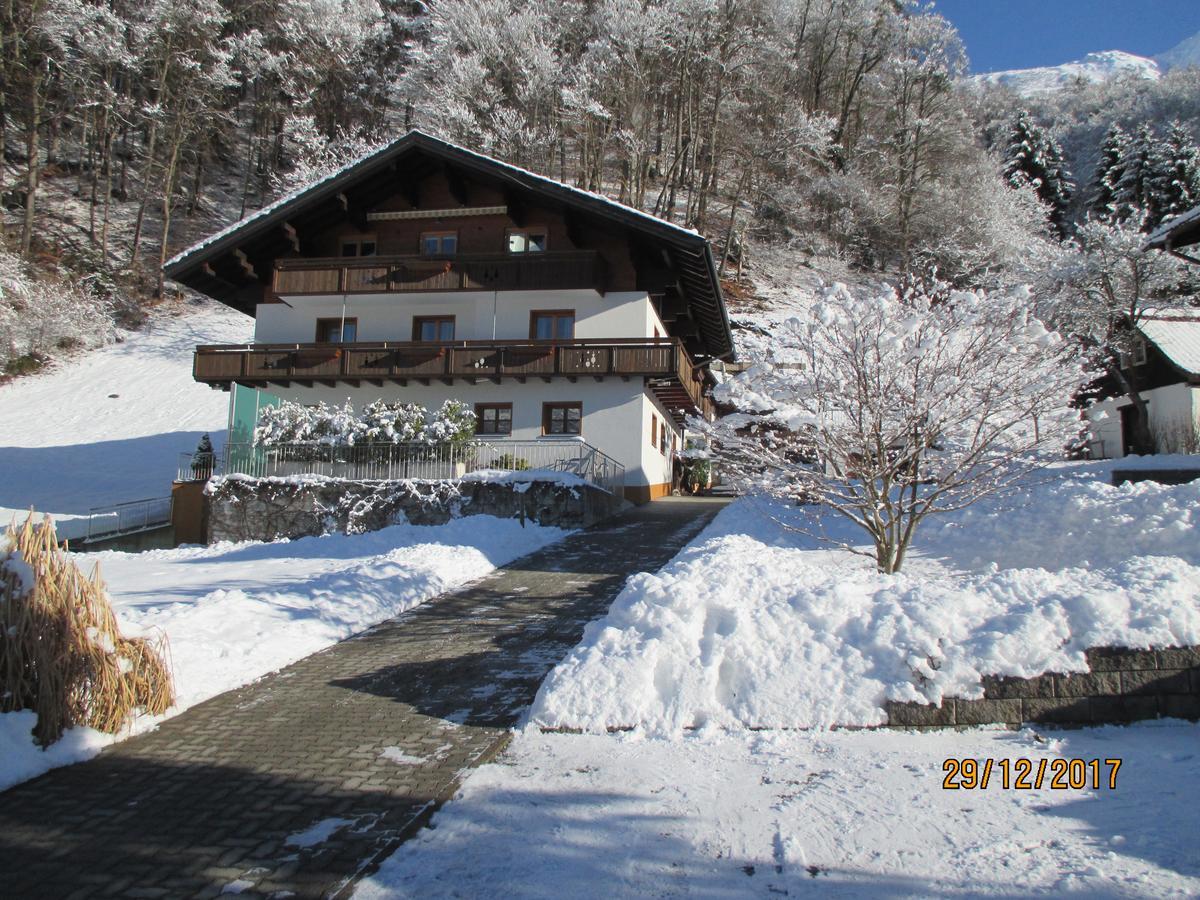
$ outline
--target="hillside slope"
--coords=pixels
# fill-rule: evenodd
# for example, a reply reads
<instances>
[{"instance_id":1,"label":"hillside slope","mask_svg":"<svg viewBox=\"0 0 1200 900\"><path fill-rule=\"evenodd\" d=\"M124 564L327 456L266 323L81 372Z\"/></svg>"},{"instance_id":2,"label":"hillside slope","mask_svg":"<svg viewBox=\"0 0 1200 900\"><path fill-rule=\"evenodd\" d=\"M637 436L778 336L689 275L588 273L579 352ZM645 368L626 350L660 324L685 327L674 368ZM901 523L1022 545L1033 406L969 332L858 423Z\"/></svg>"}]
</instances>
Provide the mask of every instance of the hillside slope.
<instances>
[{"instance_id":1,"label":"hillside slope","mask_svg":"<svg viewBox=\"0 0 1200 900\"><path fill-rule=\"evenodd\" d=\"M141 331L120 333L122 341L56 364L43 374L21 378L0 386L0 521L6 523L16 511L34 509L66 518L85 514L93 506L168 495L179 452L193 450L202 433L209 431L220 444L227 418L228 396L191 380L192 352L196 344L245 341L252 337L253 320L224 307L207 302L180 305L157 311Z\"/></svg>"}]
</instances>

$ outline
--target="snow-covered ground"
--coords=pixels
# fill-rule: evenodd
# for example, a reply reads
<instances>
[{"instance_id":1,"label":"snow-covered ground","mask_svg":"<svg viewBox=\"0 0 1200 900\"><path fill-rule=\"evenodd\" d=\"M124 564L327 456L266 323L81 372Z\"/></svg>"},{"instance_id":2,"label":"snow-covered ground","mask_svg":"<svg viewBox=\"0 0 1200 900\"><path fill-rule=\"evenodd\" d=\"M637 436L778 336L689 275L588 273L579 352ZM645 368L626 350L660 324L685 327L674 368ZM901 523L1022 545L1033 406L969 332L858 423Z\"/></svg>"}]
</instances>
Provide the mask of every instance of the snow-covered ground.
<instances>
[{"instance_id":1,"label":"snow-covered ground","mask_svg":"<svg viewBox=\"0 0 1200 900\"><path fill-rule=\"evenodd\" d=\"M563 537L566 531L477 515L430 527L399 525L363 535L331 535L268 543L230 543L128 554L113 551L75 556L86 572L93 562L99 562L124 634L167 634L178 694L172 715L216 694L238 687L454 587L487 574L497 566ZM0 790L50 768L89 757L115 738L84 728L74 729L45 753L34 746L29 733L34 723L32 713L0 714ZM132 723L131 734L154 725L153 719Z\"/></svg>"},{"instance_id":2,"label":"snow-covered ground","mask_svg":"<svg viewBox=\"0 0 1200 900\"><path fill-rule=\"evenodd\" d=\"M433 825L396 852L356 894L357 898L511 897L545 898L809 896L876 897L980 896L1183 897L1200 895L1200 857L1194 846L1200 827L1200 726L1176 722L1046 733L976 730L963 733L819 732L700 733L673 741L639 735L557 735L525 729L499 761L474 772L457 798L434 816ZM943 763L947 759L1122 759L1112 791L1106 766L1100 790L1006 790L994 777L987 790L943 790Z\"/></svg>"},{"instance_id":3,"label":"snow-covered ground","mask_svg":"<svg viewBox=\"0 0 1200 900\"><path fill-rule=\"evenodd\" d=\"M180 452L193 452L202 433L209 432L220 446L227 421L229 395L195 382L191 376L193 350L197 344L247 341L252 336L253 319L217 304L205 302L156 311L143 330L120 333L120 342L59 362L46 373L19 378L0 386L0 523L32 507L66 522L95 506L168 495Z\"/></svg>"},{"instance_id":4,"label":"snow-covered ground","mask_svg":"<svg viewBox=\"0 0 1200 900\"><path fill-rule=\"evenodd\" d=\"M1200 486L1107 485L1110 463L1058 466L1006 501L995 500L926 526L904 574L881 577L870 561L783 528L780 521L802 525L812 511L738 500L659 573L638 575L543 685L527 723L497 763L478 769L418 837L399 849L357 893L360 898L468 896L554 897L827 895L884 897L1078 895L1092 897L1200 896L1200 726L1175 720L1069 731L981 729L924 733L821 729L835 723L877 723L884 697L928 698L977 690L980 671L1019 674L1084 668L1082 650L1092 644L1154 645L1200 643L1200 542L1195 532ZM1100 760L1101 787L1006 789L996 762L987 790L944 790L946 759L1005 760ZM587 729L591 734L542 733L542 724ZM1113 790L1108 787L1112 759L1121 760Z\"/></svg>"},{"instance_id":5,"label":"snow-covered ground","mask_svg":"<svg viewBox=\"0 0 1200 900\"><path fill-rule=\"evenodd\" d=\"M543 725L591 730L637 726L663 735L706 724L734 727L820 727L882 724L885 699L939 702L943 696L980 697L982 674L1023 676L1086 670L1085 648L1106 645L1140 647L1200 644L1200 537L1196 532L1200 485L1165 486L1150 482L1111 487L1106 479L1111 464L1064 464L1041 474L1016 495L994 499L922 525L904 571L891 577L876 573L873 561L787 527L808 529L866 550L863 533L836 515L746 498L731 505L664 570L632 578L605 618L589 625L579 646L548 676L534 704L532 720Z\"/></svg>"}]
</instances>

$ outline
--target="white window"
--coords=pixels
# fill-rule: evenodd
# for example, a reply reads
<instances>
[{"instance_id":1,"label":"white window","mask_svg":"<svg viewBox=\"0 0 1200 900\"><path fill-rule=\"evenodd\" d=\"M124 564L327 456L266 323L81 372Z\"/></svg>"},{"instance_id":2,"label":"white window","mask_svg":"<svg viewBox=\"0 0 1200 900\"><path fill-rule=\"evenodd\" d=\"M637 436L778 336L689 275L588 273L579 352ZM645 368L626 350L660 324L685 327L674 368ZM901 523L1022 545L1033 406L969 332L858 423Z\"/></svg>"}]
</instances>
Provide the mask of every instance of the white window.
<instances>
[{"instance_id":1,"label":"white window","mask_svg":"<svg viewBox=\"0 0 1200 900\"><path fill-rule=\"evenodd\" d=\"M538 252L545 251L547 244L547 235L545 229L530 229L526 230L510 230L508 234L508 252L513 253Z\"/></svg>"}]
</instances>

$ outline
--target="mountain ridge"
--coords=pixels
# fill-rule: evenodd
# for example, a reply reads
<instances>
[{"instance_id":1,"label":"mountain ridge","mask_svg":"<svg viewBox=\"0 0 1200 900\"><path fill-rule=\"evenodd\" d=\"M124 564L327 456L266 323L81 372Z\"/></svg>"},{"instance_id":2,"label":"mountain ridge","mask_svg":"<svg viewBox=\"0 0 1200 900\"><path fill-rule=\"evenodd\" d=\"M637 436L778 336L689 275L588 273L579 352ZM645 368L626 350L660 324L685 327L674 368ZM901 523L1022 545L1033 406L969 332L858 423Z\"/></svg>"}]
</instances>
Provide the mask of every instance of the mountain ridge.
<instances>
[{"instance_id":1,"label":"mountain ridge","mask_svg":"<svg viewBox=\"0 0 1200 900\"><path fill-rule=\"evenodd\" d=\"M1145 57L1119 50L1109 50L1092 52L1079 59L1057 65L995 71L972 76L970 80L977 85L999 85L1007 87L1022 96L1033 96L1056 92L1078 84L1094 84L1124 77L1156 81L1170 69L1200 66L1200 32L1183 40L1168 50L1153 57Z\"/></svg>"}]
</instances>

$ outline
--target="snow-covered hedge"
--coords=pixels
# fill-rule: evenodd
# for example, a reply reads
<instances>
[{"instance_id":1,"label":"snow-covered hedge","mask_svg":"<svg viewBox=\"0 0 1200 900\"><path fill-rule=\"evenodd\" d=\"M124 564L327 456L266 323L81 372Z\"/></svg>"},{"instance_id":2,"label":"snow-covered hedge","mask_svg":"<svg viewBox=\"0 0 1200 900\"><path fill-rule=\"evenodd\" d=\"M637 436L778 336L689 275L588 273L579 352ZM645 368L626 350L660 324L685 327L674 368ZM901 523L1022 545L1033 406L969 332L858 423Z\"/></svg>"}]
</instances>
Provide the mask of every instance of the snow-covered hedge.
<instances>
[{"instance_id":1,"label":"snow-covered hedge","mask_svg":"<svg viewBox=\"0 0 1200 900\"><path fill-rule=\"evenodd\" d=\"M417 404L391 403L377 399L357 413L348 399L342 406L319 403L311 406L284 400L278 407L263 409L255 432L255 442L262 444L314 444L330 446L351 446L368 443L417 444L435 445L466 442L474 433L475 416L470 407L462 401L446 400L438 410L431 412Z\"/></svg>"}]
</instances>

